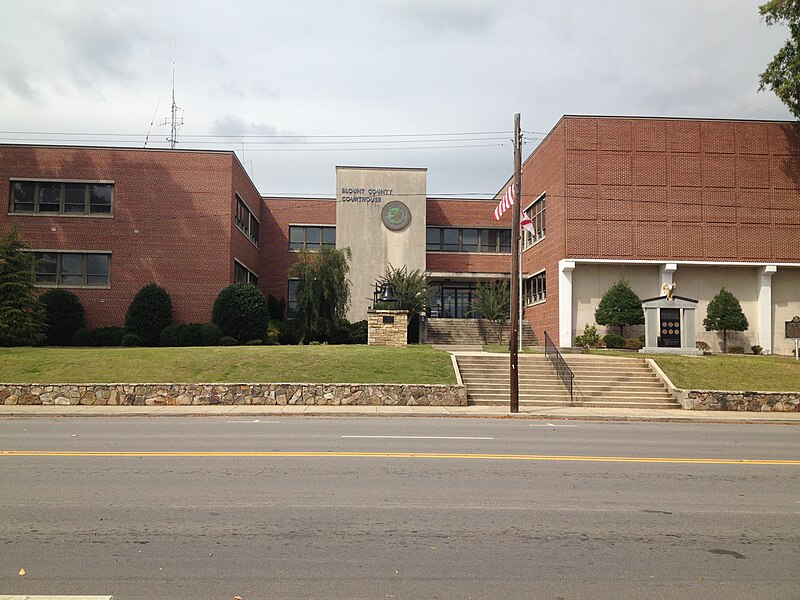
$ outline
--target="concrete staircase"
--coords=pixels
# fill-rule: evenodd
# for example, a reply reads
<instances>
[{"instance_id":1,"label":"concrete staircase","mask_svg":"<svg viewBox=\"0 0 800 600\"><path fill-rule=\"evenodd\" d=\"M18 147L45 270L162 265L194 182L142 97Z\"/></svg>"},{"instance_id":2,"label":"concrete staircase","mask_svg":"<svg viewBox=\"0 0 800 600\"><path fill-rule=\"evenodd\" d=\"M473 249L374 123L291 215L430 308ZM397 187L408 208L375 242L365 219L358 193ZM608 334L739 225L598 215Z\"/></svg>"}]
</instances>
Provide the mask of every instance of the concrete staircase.
<instances>
[{"instance_id":1,"label":"concrete staircase","mask_svg":"<svg viewBox=\"0 0 800 600\"><path fill-rule=\"evenodd\" d=\"M574 400L572 404L561 380L557 377L549 359L542 355L519 354L519 406L569 406L668 409L678 409L680 405L642 359L628 358L597 357L584 355L566 355L565 359L574 373ZM505 354L455 354L462 379L468 390L468 402L473 405L507 405L510 397L509 374L509 356Z\"/></svg>"},{"instance_id":2,"label":"concrete staircase","mask_svg":"<svg viewBox=\"0 0 800 600\"><path fill-rule=\"evenodd\" d=\"M484 344L508 344L509 326L500 327L496 324L484 319L454 319L434 318L427 321L427 343L438 346L451 346L475 348L480 347ZM533 346L537 345L536 337L529 323L522 321L522 338L523 346Z\"/></svg>"}]
</instances>

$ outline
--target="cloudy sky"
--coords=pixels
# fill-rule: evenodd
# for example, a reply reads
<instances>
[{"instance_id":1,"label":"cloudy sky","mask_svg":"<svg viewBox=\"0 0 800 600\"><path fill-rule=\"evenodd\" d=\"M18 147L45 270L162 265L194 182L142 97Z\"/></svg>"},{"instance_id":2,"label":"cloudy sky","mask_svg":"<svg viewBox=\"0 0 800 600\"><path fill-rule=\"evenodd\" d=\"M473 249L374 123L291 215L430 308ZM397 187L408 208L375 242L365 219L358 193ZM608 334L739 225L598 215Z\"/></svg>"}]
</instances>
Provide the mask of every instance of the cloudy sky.
<instances>
[{"instance_id":1,"label":"cloudy sky","mask_svg":"<svg viewBox=\"0 0 800 600\"><path fill-rule=\"evenodd\" d=\"M581 114L790 119L790 114L771 92L757 93L758 76L788 35L783 27L767 27L758 14L759 0L571 0L408 0L250 1L0 0L0 142L57 143L167 147L168 126L159 125L170 115L172 63L175 59L175 95L185 123L179 129L178 148L234 149L263 194L333 196L336 165L428 167L428 195L495 194L513 171L512 115L521 112L526 155L563 114Z\"/></svg>"}]
</instances>

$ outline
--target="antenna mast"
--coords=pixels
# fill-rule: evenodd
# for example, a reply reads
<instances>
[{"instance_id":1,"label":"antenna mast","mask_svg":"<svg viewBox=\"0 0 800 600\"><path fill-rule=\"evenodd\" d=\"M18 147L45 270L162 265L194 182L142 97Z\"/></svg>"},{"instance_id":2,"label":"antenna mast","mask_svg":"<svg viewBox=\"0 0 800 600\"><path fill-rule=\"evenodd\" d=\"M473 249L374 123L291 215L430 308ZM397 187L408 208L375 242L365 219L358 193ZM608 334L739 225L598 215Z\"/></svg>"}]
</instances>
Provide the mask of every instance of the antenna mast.
<instances>
[{"instance_id":1,"label":"antenna mast","mask_svg":"<svg viewBox=\"0 0 800 600\"><path fill-rule=\"evenodd\" d=\"M171 117L164 120L160 125L170 125L170 137L165 139L170 143L170 149L175 149L177 143L177 131L179 126L183 125L183 116L178 113L183 110L175 104L175 61L173 58L172 83L172 94Z\"/></svg>"}]
</instances>

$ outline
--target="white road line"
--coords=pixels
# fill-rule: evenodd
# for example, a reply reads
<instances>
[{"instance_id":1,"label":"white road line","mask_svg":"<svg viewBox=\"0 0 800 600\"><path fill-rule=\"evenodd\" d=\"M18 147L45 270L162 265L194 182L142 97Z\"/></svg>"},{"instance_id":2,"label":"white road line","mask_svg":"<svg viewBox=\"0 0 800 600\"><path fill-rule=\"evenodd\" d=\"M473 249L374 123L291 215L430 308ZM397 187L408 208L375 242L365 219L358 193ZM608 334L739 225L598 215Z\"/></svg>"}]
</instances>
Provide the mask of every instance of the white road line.
<instances>
[{"instance_id":1,"label":"white road line","mask_svg":"<svg viewBox=\"0 0 800 600\"><path fill-rule=\"evenodd\" d=\"M342 435L341 438L352 438L375 439L428 439L451 440L494 440L494 437L478 437L456 436L401 436L379 435Z\"/></svg>"},{"instance_id":2,"label":"white road line","mask_svg":"<svg viewBox=\"0 0 800 600\"><path fill-rule=\"evenodd\" d=\"M550 423L540 424L536 423L538 424L529 424L529 426L536 427L574 427L572 428L578 427L578 425L570 424L554 424Z\"/></svg>"},{"instance_id":3,"label":"white road line","mask_svg":"<svg viewBox=\"0 0 800 600\"><path fill-rule=\"evenodd\" d=\"M271 424L280 423L280 421L264 421L259 419L255 419L255 420L248 421L242 420L229 420L225 422L227 423L260 423Z\"/></svg>"},{"instance_id":4,"label":"white road line","mask_svg":"<svg viewBox=\"0 0 800 600\"><path fill-rule=\"evenodd\" d=\"M0 600L113 600L113 596L85 596L63 595L0 595Z\"/></svg>"}]
</instances>

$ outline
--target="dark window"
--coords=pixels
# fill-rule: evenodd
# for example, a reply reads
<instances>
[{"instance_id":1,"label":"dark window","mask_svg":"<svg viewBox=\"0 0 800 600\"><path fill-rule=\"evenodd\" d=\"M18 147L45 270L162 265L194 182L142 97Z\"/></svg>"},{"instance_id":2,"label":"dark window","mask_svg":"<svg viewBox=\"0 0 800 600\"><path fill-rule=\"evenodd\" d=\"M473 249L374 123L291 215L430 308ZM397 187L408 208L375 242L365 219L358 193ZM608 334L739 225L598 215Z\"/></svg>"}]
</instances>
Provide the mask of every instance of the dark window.
<instances>
[{"instance_id":1,"label":"dark window","mask_svg":"<svg viewBox=\"0 0 800 600\"><path fill-rule=\"evenodd\" d=\"M523 234L523 247L526 248L534 244L545 237L546 227L546 197L543 195L538 199L525 211L531 220L533 225L534 233L525 230Z\"/></svg>"},{"instance_id":2,"label":"dark window","mask_svg":"<svg viewBox=\"0 0 800 600\"><path fill-rule=\"evenodd\" d=\"M299 280L295 279L289 279L288 282L287 299L288 316L293 317L296 313L298 303L297 300L297 292L299 284Z\"/></svg>"},{"instance_id":3,"label":"dark window","mask_svg":"<svg viewBox=\"0 0 800 600\"><path fill-rule=\"evenodd\" d=\"M259 237L259 223L253 214L241 198L236 194L236 204L234 220L236 226L243 234L247 236L253 244L257 245Z\"/></svg>"},{"instance_id":4,"label":"dark window","mask_svg":"<svg viewBox=\"0 0 800 600\"><path fill-rule=\"evenodd\" d=\"M496 253L510 253L511 241L511 230L502 229L454 228L428 227L426 233L426 250L430 252L473 252Z\"/></svg>"},{"instance_id":5,"label":"dark window","mask_svg":"<svg viewBox=\"0 0 800 600\"><path fill-rule=\"evenodd\" d=\"M35 252L35 268L34 281L36 285L66 287L108 287L110 283L110 254L96 253L61 252Z\"/></svg>"},{"instance_id":6,"label":"dark window","mask_svg":"<svg viewBox=\"0 0 800 600\"><path fill-rule=\"evenodd\" d=\"M291 225L289 231L289 250L306 250L313 251L318 250L323 247L335 247L336 239L336 230L335 226L319 226L297 225Z\"/></svg>"},{"instance_id":7,"label":"dark window","mask_svg":"<svg viewBox=\"0 0 800 600\"><path fill-rule=\"evenodd\" d=\"M56 214L77 214L110 215L112 211L113 195L113 184L109 183L27 181L11 181L10 213Z\"/></svg>"},{"instance_id":8,"label":"dark window","mask_svg":"<svg viewBox=\"0 0 800 600\"><path fill-rule=\"evenodd\" d=\"M251 271L239 262L235 260L234 263L234 281L237 283L242 282L249 283L255 286L258 286L258 277Z\"/></svg>"},{"instance_id":9,"label":"dark window","mask_svg":"<svg viewBox=\"0 0 800 600\"><path fill-rule=\"evenodd\" d=\"M524 296L525 304L528 305L544 301L546 298L546 272L544 271L529 278L524 281Z\"/></svg>"}]
</instances>

